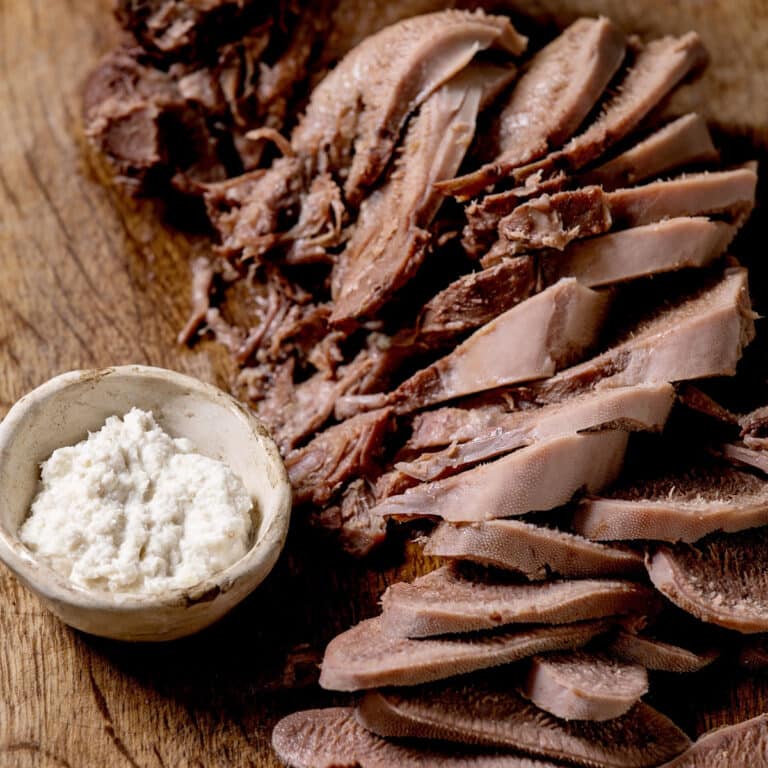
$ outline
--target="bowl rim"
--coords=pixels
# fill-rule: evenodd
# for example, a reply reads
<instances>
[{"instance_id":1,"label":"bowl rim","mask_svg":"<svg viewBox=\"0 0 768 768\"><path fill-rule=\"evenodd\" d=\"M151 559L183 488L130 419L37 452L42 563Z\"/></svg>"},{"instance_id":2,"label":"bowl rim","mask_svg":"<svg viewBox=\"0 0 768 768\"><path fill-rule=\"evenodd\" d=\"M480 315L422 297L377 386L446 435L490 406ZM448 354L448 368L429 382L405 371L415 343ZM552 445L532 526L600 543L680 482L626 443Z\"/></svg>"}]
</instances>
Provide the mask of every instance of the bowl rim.
<instances>
[{"instance_id":1,"label":"bowl rim","mask_svg":"<svg viewBox=\"0 0 768 768\"><path fill-rule=\"evenodd\" d=\"M260 537L252 545L246 554L230 566L189 587L169 589L161 593L117 592L82 587L72 582L39 559L16 536L0 525L0 560L30 588L54 602L85 610L130 613L159 608L187 608L196 603L213 603L217 596L246 581L249 575L255 575L255 583L249 584L243 598L269 574L283 549L289 529L292 501L290 481L277 446L264 425L247 406L219 388L189 375L161 367L132 364L93 369L80 369L64 372L44 382L18 399L0 423L0 467L6 462L9 454L8 444L30 412L40 403L52 400L70 387L92 381L96 383L113 376L140 377L150 380L159 379L176 387L189 390L227 408L246 423L264 449L269 462L276 473L277 510Z\"/></svg>"}]
</instances>

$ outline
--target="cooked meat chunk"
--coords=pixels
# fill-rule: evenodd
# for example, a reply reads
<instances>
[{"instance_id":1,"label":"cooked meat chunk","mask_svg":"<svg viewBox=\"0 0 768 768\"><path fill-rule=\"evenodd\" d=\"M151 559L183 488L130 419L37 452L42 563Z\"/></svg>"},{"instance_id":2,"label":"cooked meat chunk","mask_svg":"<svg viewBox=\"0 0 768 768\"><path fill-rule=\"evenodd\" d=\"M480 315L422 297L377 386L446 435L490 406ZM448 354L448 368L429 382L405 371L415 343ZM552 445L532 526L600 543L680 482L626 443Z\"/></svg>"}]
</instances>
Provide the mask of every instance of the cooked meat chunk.
<instances>
[{"instance_id":1,"label":"cooked meat chunk","mask_svg":"<svg viewBox=\"0 0 768 768\"><path fill-rule=\"evenodd\" d=\"M691 673L696 672L713 662L719 655L718 651L714 649L699 653L652 638L626 632L620 630L607 646L607 651L616 657L641 665L649 670L683 673Z\"/></svg>"},{"instance_id":2,"label":"cooked meat chunk","mask_svg":"<svg viewBox=\"0 0 768 768\"><path fill-rule=\"evenodd\" d=\"M570 649L581 647L610 628L609 620L598 620L553 626L535 626L464 635L458 638L446 637L415 640L395 636L389 633L381 617L361 622L332 640L327 647L321 668L320 685L326 689L348 691L395 685L410 686L511 663L541 652Z\"/></svg>"},{"instance_id":3,"label":"cooked meat chunk","mask_svg":"<svg viewBox=\"0 0 768 768\"><path fill-rule=\"evenodd\" d=\"M628 712L648 690L648 676L645 667L637 664L619 661L603 656L577 651L575 652L550 654L533 657L530 662L530 668L522 690L524 696L541 709L565 720L584 720L600 722L617 718Z\"/></svg>"}]
</instances>

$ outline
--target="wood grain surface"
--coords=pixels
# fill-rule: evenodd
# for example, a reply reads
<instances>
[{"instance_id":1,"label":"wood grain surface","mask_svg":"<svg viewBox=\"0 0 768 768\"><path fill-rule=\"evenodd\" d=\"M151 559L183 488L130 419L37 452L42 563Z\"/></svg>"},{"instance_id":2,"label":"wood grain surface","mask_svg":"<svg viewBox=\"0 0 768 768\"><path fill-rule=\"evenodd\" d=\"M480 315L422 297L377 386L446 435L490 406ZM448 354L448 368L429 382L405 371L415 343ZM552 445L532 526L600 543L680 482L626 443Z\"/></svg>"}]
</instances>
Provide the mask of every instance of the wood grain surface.
<instances>
[{"instance_id":1,"label":"wood grain surface","mask_svg":"<svg viewBox=\"0 0 768 768\"><path fill-rule=\"evenodd\" d=\"M283 558L264 586L220 624L196 637L168 645L136 646L97 640L70 630L46 613L5 569L0 569L0 766L277 766L269 745L271 727L280 716L296 709L347 700L318 690L316 665L327 640L349 625L377 611L376 599L389 581L424 570L416 547L395 542L372 562L356 564L294 530ZM188 259L208 244L178 232L156 204L131 201L103 183L104 171L85 149L79 118L79 93L85 74L118 37L107 0L0 0L0 417L21 394L63 370L133 362L171 367L226 387L232 372L223 350L209 343L187 351L174 342L188 309ZM541 0L523 4L543 18L556 12L563 21L578 13L606 12L628 27L644 33L700 29L713 54L713 63L703 83L681 97L695 103L728 134L765 147L768 132L768 6L756 0L648 0L632 3L585 0ZM768 710L768 684L723 666L689 679L656 679L651 701L674 717L691 735ZM760 215L752 233L763 232Z\"/></svg>"}]
</instances>

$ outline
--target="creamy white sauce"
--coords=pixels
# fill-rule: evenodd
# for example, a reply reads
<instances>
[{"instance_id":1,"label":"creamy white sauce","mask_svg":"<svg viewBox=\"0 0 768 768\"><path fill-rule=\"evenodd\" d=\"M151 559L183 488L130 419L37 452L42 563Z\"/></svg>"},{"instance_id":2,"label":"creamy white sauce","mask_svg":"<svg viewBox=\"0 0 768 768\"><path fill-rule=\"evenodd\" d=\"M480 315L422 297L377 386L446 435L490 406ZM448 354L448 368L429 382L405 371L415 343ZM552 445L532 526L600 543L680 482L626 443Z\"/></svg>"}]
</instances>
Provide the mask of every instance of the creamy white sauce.
<instances>
[{"instance_id":1,"label":"creamy white sauce","mask_svg":"<svg viewBox=\"0 0 768 768\"><path fill-rule=\"evenodd\" d=\"M79 586L118 592L158 593L174 588L190 587L233 564L248 551L252 525L252 501L242 481L227 464L196 453L188 439L174 439L162 430L151 413L134 408L122 418L110 416L102 428L77 445L57 449L41 466L42 485L19 532L22 542L47 564Z\"/></svg>"}]
</instances>

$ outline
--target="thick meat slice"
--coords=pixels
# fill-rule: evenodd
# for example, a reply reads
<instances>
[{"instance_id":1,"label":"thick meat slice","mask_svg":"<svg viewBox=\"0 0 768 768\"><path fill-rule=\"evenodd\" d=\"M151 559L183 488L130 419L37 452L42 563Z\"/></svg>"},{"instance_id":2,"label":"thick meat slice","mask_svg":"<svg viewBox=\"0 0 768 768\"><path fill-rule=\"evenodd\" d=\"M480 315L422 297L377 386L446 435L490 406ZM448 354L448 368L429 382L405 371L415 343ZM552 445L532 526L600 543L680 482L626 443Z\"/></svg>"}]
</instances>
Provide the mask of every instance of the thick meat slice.
<instances>
[{"instance_id":1,"label":"thick meat slice","mask_svg":"<svg viewBox=\"0 0 768 768\"><path fill-rule=\"evenodd\" d=\"M351 708L335 707L296 712L280 720L273 730L272 745L279 758L293 768L390 768L395 765L404 768L558 768L552 763L495 751L464 750L432 744L421 747L389 741L377 736L358 722Z\"/></svg>"},{"instance_id":2,"label":"thick meat slice","mask_svg":"<svg viewBox=\"0 0 768 768\"><path fill-rule=\"evenodd\" d=\"M716 463L700 463L697 467L648 478L629 479L605 496L583 500L573 517L573 530L593 540L650 540L694 542L715 531L735 532L768 524L768 480Z\"/></svg>"},{"instance_id":3,"label":"thick meat slice","mask_svg":"<svg viewBox=\"0 0 768 768\"><path fill-rule=\"evenodd\" d=\"M761 714L754 718L737 724L717 729L702 736L683 754L671 761L664 764L661 768L726 768L762 768L768 764L768 714Z\"/></svg>"},{"instance_id":4,"label":"thick meat slice","mask_svg":"<svg viewBox=\"0 0 768 768\"><path fill-rule=\"evenodd\" d=\"M698 671L711 663L719 656L719 652L715 649L699 653L652 638L638 635L629 632L619 631L606 648L611 655L638 664L650 670L680 673L692 673Z\"/></svg>"},{"instance_id":5,"label":"thick meat slice","mask_svg":"<svg viewBox=\"0 0 768 768\"><path fill-rule=\"evenodd\" d=\"M509 80L512 70L473 64L440 88L425 101L408 129L395 171L385 185L376 191L362 204L358 221L348 245L335 264L332 276L332 293L335 303L330 319L332 325L349 326L361 319L374 315L389 298L416 273L424 259L430 239L427 230L442 202L442 197L433 186L435 182L452 175L460 164L472 138L478 113L486 92Z\"/></svg>"},{"instance_id":6,"label":"thick meat slice","mask_svg":"<svg viewBox=\"0 0 768 768\"><path fill-rule=\"evenodd\" d=\"M456 522L471 522L526 514L530 512L548 510L566 503L579 491L595 492L614 481L620 472L629 434L620 430L606 430L599 432L567 435L531 445L491 462L443 479L419 485L385 499L375 507L374 512L383 516L408 517L437 517Z\"/></svg>"},{"instance_id":7,"label":"thick meat slice","mask_svg":"<svg viewBox=\"0 0 768 768\"><path fill-rule=\"evenodd\" d=\"M429 537L423 550L426 555L471 561L493 567L521 572L530 580L548 579L552 575L580 578L613 576L635 574L642 569L642 557L634 551L594 543L572 534L515 520L495 520L458 526L445 522L440 523Z\"/></svg>"},{"instance_id":8,"label":"thick meat slice","mask_svg":"<svg viewBox=\"0 0 768 768\"><path fill-rule=\"evenodd\" d=\"M350 691L387 686L410 686L511 663L541 652L579 648L609 629L612 623L608 620L598 620L555 626L536 626L465 635L461 637L430 638L417 640L399 637L389 633L383 620L379 617L361 622L332 640L326 649L321 670L320 685L326 689Z\"/></svg>"},{"instance_id":9,"label":"thick meat slice","mask_svg":"<svg viewBox=\"0 0 768 768\"><path fill-rule=\"evenodd\" d=\"M648 690L648 677L646 669L638 664L623 662L603 656L582 652L571 652L537 656L531 659L529 672L522 689L523 695L541 709L565 720L585 720L601 722L619 717L629 711Z\"/></svg>"},{"instance_id":10,"label":"thick meat slice","mask_svg":"<svg viewBox=\"0 0 768 768\"><path fill-rule=\"evenodd\" d=\"M294 492L294 503L310 502L318 506L327 503L337 491L350 477L363 475L370 471L377 458L384 438L392 426L391 412L386 409L357 416L320 433L307 445L291 452L286 458L286 465Z\"/></svg>"},{"instance_id":11,"label":"thick meat slice","mask_svg":"<svg viewBox=\"0 0 768 768\"><path fill-rule=\"evenodd\" d=\"M544 713L515 691L515 680L496 670L494 673L420 687L366 692L358 707L356 716L369 730L389 738L435 739L468 744L480 744L499 747L591 768L651 768L686 749L691 744L686 735L663 715L641 702L622 717L601 723L582 721L567 722Z\"/></svg>"},{"instance_id":12,"label":"thick meat slice","mask_svg":"<svg viewBox=\"0 0 768 768\"><path fill-rule=\"evenodd\" d=\"M647 555L646 564L649 575L657 589L679 607L703 621L748 634L768 631L768 529L763 529L730 535L715 535L698 544L659 545Z\"/></svg>"},{"instance_id":13,"label":"thick meat slice","mask_svg":"<svg viewBox=\"0 0 768 768\"><path fill-rule=\"evenodd\" d=\"M592 392L567 400L562 403L524 411L505 412L500 409L482 409L479 418L474 418L471 410L463 411L469 417L463 431L456 429L445 435L445 442L452 443L442 451L427 453L409 462L398 462L395 467L401 472L421 481L435 480L462 470L473 464L493 458L533 443L600 427L620 427L629 431L644 430L662 430L674 398L674 391L670 385L663 384ZM424 414L425 419L440 412L434 411Z\"/></svg>"},{"instance_id":14,"label":"thick meat slice","mask_svg":"<svg viewBox=\"0 0 768 768\"><path fill-rule=\"evenodd\" d=\"M672 121L616 157L579 177L579 184L597 184L607 191L630 186L668 171L690 165L716 161L719 156L705 122L698 114L692 113Z\"/></svg>"},{"instance_id":15,"label":"thick meat slice","mask_svg":"<svg viewBox=\"0 0 768 768\"><path fill-rule=\"evenodd\" d=\"M586 286L597 287L680 269L706 266L724 253L735 235L736 227L698 217L694 218L674 218L572 243L561 253L551 253L543 256L541 268L544 282L550 284L564 277L574 277Z\"/></svg>"},{"instance_id":16,"label":"thick meat slice","mask_svg":"<svg viewBox=\"0 0 768 768\"><path fill-rule=\"evenodd\" d=\"M646 587L629 581L611 580L575 580L542 582L535 584L505 583L466 577L449 567L444 567L415 579L412 583L402 582L391 585L382 596L383 620L386 630L399 636L416 638L492 629L509 624L532 623L560 624L626 613L644 613L655 607L654 593Z\"/></svg>"},{"instance_id":17,"label":"thick meat slice","mask_svg":"<svg viewBox=\"0 0 768 768\"><path fill-rule=\"evenodd\" d=\"M635 227L673 217L713 214L727 214L738 223L743 222L754 207L757 175L753 164L732 170L686 175L677 178L614 191L607 194L608 203L615 228Z\"/></svg>"},{"instance_id":18,"label":"thick meat slice","mask_svg":"<svg viewBox=\"0 0 768 768\"><path fill-rule=\"evenodd\" d=\"M564 144L584 120L621 64L625 51L625 40L620 31L606 18L591 19L583 18L577 20L533 57L524 74L517 83L500 115L497 139L499 154L495 160L472 173L441 185L446 192L462 197L470 197L501 178L511 169L525 164Z\"/></svg>"}]
</instances>

